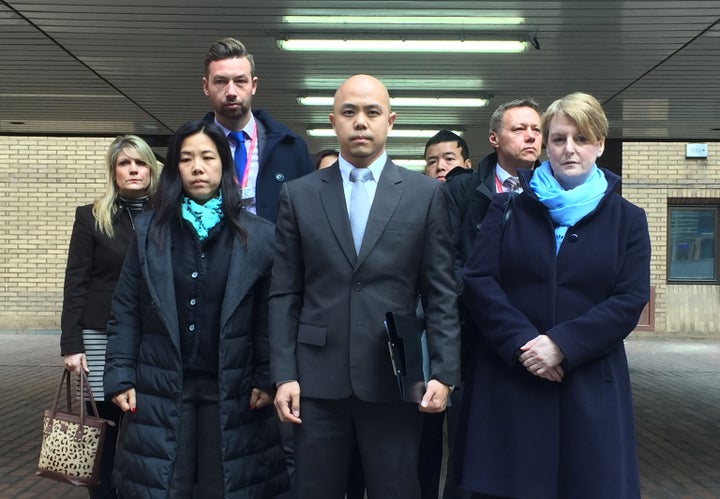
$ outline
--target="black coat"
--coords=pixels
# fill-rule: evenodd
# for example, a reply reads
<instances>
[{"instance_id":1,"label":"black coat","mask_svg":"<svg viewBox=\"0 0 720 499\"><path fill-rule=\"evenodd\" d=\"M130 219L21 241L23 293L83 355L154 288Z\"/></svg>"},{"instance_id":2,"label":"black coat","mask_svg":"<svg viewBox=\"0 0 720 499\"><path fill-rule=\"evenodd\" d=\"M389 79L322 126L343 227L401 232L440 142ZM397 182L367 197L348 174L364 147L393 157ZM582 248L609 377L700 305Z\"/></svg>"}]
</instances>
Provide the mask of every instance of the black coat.
<instances>
[{"instance_id":1,"label":"black coat","mask_svg":"<svg viewBox=\"0 0 720 499\"><path fill-rule=\"evenodd\" d=\"M130 249L113 298L112 316L108 326L108 344L104 385L108 397L134 387L137 398L137 413L124 417L115 463L115 482L124 498L166 498L173 470L178 433L183 376L183 369L171 257L171 234L167 233L161 249L147 239L153 221L151 212L135 220L137 237ZM218 382L223 472L226 498L270 498L287 486L284 455L279 443L278 421L272 406L252 411L248 410L251 388L256 387L270 389L267 325L267 297L274 246L273 224L246 212L241 212L241 220L249 235L246 248L237 238L233 239L225 292L220 316Z\"/></svg>"},{"instance_id":2,"label":"black coat","mask_svg":"<svg viewBox=\"0 0 720 499\"><path fill-rule=\"evenodd\" d=\"M485 157L479 162L476 170L471 170L464 168L456 168L447 176L446 181L442 186L447 202L456 256L455 268L459 278L459 271L468 259L479 227L495 194L495 170L498 158L497 153L493 152Z\"/></svg>"},{"instance_id":3,"label":"black coat","mask_svg":"<svg viewBox=\"0 0 720 499\"><path fill-rule=\"evenodd\" d=\"M95 226L95 219L92 214L93 204L77 207L69 247L64 286L63 305L61 319L61 355L85 353L82 334L83 329L105 330L110 314L111 299L119 276L126 253L134 232L129 211L118 202L118 210L112 220L114 237L110 238L98 231Z\"/></svg>"},{"instance_id":4,"label":"black coat","mask_svg":"<svg viewBox=\"0 0 720 499\"><path fill-rule=\"evenodd\" d=\"M273 222L277 220L277 203L281 187L283 183L302 176L315 170L308 148L304 140L284 125L272 119L268 113L262 110L252 110L258 125L258 136L259 170L256 182L256 207L257 215ZM214 115L211 111L203 117L203 122L214 123Z\"/></svg>"},{"instance_id":5,"label":"black coat","mask_svg":"<svg viewBox=\"0 0 720 499\"><path fill-rule=\"evenodd\" d=\"M631 387L623 340L635 327L649 296L650 240L645 212L613 192L620 179L604 169L609 185L598 207L568 230L557 257L553 223L546 209L526 186L533 172L520 170L520 177L525 191L514 200L508 224L502 225L504 194L494 197L463 273L465 283L463 299L476 336L471 354L471 370L465 385L464 420L458 433L466 437L459 441L463 485L470 490L505 497L542 499L573 498L621 499L639 497L639 483ZM516 360L519 348L540 333L547 334L565 354L564 379L560 383L543 380L528 373Z\"/></svg>"}]
</instances>

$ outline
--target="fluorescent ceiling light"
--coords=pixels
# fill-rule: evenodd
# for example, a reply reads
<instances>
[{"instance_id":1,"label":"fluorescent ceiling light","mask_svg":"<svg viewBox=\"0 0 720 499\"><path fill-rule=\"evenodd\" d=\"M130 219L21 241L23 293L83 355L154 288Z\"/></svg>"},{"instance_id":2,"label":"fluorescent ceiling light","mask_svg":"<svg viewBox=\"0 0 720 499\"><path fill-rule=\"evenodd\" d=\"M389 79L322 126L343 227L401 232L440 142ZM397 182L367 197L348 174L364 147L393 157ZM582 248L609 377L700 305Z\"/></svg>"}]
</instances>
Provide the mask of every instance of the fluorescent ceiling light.
<instances>
[{"instance_id":1,"label":"fluorescent ceiling light","mask_svg":"<svg viewBox=\"0 0 720 499\"><path fill-rule=\"evenodd\" d=\"M124 99L125 97L119 94L81 94L59 93L0 93L0 97L5 98L40 98L49 99L47 98L56 99Z\"/></svg>"},{"instance_id":2,"label":"fluorescent ceiling light","mask_svg":"<svg viewBox=\"0 0 720 499\"><path fill-rule=\"evenodd\" d=\"M489 100L484 98L445 98L423 97L392 97L390 101L391 106L398 107L484 107L488 105ZM304 97L298 97L298 103L302 105L313 106L333 106L333 97L309 96Z\"/></svg>"},{"instance_id":3,"label":"fluorescent ceiling light","mask_svg":"<svg viewBox=\"0 0 720 499\"><path fill-rule=\"evenodd\" d=\"M361 39L282 39L277 41L278 47L284 50L293 51L352 51L375 52L429 52L433 53L452 52L512 53L517 53L525 51L528 43L522 41L496 40L396 40Z\"/></svg>"},{"instance_id":4,"label":"fluorescent ceiling light","mask_svg":"<svg viewBox=\"0 0 720 499\"><path fill-rule=\"evenodd\" d=\"M410 78L394 75L381 77L383 84L392 91L403 90L424 90L430 88L437 90L478 91L483 88L483 81L479 79L426 78ZM336 90L346 79L346 77L324 77L311 76L303 78L303 84L305 89L328 90Z\"/></svg>"},{"instance_id":5,"label":"fluorescent ceiling light","mask_svg":"<svg viewBox=\"0 0 720 499\"><path fill-rule=\"evenodd\" d=\"M435 135L441 128L435 128L433 129L391 129L388 135L391 137L402 138L429 138ZM307 129L306 132L309 137L335 137L335 131L331 128L323 128L319 129ZM454 130L453 132L462 137L463 131Z\"/></svg>"},{"instance_id":6,"label":"fluorescent ceiling light","mask_svg":"<svg viewBox=\"0 0 720 499\"><path fill-rule=\"evenodd\" d=\"M421 159L410 159L396 158L389 154L393 161L401 166L418 171L424 171L426 164L425 160Z\"/></svg>"},{"instance_id":7,"label":"fluorescent ceiling light","mask_svg":"<svg viewBox=\"0 0 720 499\"><path fill-rule=\"evenodd\" d=\"M372 15L362 16L341 16L332 15L316 16L291 16L283 16L283 22L288 24L337 25L335 26L348 25L447 25L481 26L520 25L525 23L524 17L506 17L500 16L494 17L484 16L480 17L466 16L376 16Z\"/></svg>"}]
</instances>

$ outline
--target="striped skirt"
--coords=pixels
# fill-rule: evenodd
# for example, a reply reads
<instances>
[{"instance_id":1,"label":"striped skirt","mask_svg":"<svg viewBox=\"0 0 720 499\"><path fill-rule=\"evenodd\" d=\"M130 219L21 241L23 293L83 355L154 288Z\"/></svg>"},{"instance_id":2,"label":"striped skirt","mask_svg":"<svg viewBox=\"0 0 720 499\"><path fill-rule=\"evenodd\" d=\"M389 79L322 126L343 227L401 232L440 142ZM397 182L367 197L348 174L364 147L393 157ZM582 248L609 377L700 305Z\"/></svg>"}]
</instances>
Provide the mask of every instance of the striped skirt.
<instances>
[{"instance_id":1,"label":"striped skirt","mask_svg":"<svg viewBox=\"0 0 720 499\"><path fill-rule=\"evenodd\" d=\"M82 332L87 364L89 369L88 379L95 401L104 401L103 379L107 341L107 336L104 331L100 331L88 329L83 329Z\"/></svg>"}]
</instances>

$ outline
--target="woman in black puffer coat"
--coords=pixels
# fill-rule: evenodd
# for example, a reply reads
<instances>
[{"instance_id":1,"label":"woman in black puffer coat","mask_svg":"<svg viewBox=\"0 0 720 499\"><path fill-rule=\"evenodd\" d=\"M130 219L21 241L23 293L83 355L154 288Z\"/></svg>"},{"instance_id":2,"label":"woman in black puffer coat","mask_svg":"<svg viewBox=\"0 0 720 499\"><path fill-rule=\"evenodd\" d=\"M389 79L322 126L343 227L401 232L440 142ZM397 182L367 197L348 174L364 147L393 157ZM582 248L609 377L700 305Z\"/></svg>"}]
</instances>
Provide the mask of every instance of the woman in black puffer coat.
<instances>
[{"instance_id":1,"label":"woman in black puffer coat","mask_svg":"<svg viewBox=\"0 0 720 499\"><path fill-rule=\"evenodd\" d=\"M274 413L268 363L267 300L270 270L274 249L274 225L243 210L233 173L233 163L225 136L217 126L196 121L182 126L172 138L152 210L136 220L136 238L130 249L113 299L112 317L108 325L108 343L104 384L106 394L126 413L120 433L113 479L123 498L269 498L285 490L288 483L283 452L279 444L278 422Z\"/></svg>"}]
</instances>

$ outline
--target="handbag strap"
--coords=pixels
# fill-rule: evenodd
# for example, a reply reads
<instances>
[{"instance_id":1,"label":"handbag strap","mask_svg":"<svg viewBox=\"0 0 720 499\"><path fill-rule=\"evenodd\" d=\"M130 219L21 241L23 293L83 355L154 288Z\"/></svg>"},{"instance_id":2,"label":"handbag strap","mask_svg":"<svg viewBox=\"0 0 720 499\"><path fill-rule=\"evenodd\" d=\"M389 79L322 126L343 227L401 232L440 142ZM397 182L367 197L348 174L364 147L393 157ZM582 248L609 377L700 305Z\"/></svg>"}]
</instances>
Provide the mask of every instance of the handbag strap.
<instances>
[{"instance_id":1,"label":"handbag strap","mask_svg":"<svg viewBox=\"0 0 720 499\"><path fill-rule=\"evenodd\" d=\"M86 412L85 399L85 393L87 392L92 412L94 417L100 418L94 397L89 382L87 375L81 368L79 392L80 390L79 418L80 422L78 428L74 437L76 441L81 441L84 433ZM56 417L57 410L62 389L64 384L66 385L67 407L68 412L73 413L72 406L71 375L70 371L63 369L63 373L50 411L50 417L44 429L45 433L50 433L52 428L52 422ZM108 424L114 426L114 422L107 421Z\"/></svg>"},{"instance_id":2,"label":"handbag strap","mask_svg":"<svg viewBox=\"0 0 720 499\"><path fill-rule=\"evenodd\" d=\"M50 411L50 417L44 429L45 433L50 433L52 425L52 420L54 420L56 415L63 384L66 384L67 388L67 408L69 412L72 412L71 392L70 383L70 372L63 368L63 373L58 386Z\"/></svg>"},{"instance_id":3,"label":"handbag strap","mask_svg":"<svg viewBox=\"0 0 720 499\"><path fill-rule=\"evenodd\" d=\"M84 370L81 369L81 383L87 391L91 408L93 412L92 416L100 417L93 394L90 386L88 377Z\"/></svg>"},{"instance_id":4,"label":"handbag strap","mask_svg":"<svg viewBox=\"0 0 720 499\"><path fill-rule=\"evenodd\" d=\"M80 417L80 423L75 436L76 441L81 441L83 436L85 425L85 418L87 414L85 402L85 393L87 392L91 408L93 413L92 416L99 418L99 413L96 404L89 382L86 372L81 367L80 372L80 405L79 415Z\"/></svg>"}]
</instances>

